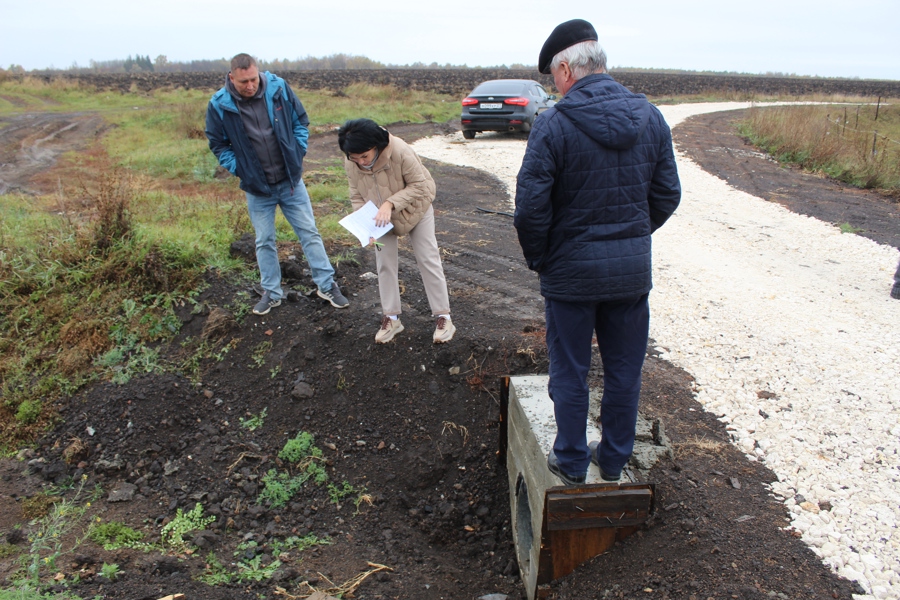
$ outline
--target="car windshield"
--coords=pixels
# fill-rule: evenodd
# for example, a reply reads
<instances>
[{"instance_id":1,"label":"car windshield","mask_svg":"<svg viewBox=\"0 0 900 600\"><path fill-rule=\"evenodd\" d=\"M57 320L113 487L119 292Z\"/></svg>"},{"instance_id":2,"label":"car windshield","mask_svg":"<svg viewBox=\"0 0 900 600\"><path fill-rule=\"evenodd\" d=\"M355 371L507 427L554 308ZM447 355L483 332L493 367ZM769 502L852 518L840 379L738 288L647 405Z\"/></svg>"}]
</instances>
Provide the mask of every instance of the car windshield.
<instances>
[{"instance_id":1,"label":"car windshield","mask_svg":"<svg viewBox=\"0 0 900 600\"><path fill-rule=\"evenodd\" d=\"M471 95L518 95L522 94L525 87L523 83L512 81L494 81L481 84L475 88Z\"/></svg>"}]
</instances>

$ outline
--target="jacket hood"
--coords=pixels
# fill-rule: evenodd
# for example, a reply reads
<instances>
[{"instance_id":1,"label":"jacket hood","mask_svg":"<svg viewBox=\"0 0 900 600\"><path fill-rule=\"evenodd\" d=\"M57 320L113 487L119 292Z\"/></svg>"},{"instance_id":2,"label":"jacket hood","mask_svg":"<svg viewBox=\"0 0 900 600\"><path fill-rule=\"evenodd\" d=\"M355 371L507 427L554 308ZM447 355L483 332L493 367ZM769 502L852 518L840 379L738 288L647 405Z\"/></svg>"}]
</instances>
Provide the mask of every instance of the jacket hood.
<instances>
[{"instance_id":1,"label":"jacket hood","mask_svg":"<svg viewBox=\"0 0 900 600\"><path fill-rule=\"evenodd\" d=\"M652 107L644 95L633 93L615 82L612 77L606 74L592 74L577 81L564 97L555 105L555 109L572 122L574 126L586 135L604 146L612 149L623 150L633 147L638 141L652 114Z\"/></svg>"}]
</instances>

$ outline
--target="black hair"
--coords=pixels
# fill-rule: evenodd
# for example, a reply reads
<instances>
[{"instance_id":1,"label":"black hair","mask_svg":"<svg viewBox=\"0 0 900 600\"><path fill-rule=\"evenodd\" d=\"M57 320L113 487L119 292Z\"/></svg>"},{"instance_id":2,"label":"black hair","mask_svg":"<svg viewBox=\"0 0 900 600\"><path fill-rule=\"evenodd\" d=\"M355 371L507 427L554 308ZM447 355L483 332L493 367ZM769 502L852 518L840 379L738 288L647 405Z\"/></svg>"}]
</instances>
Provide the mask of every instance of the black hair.
<instances>
[{"instance_id":1,"label":"black hair","mask_svg":"<svg viewBox=\"0 0 900 600\"><path fill-rule=\"evenodd\" d=\"M389 134L386 130L370 119L358 119L348 121L338 130L338 143L341 150L346 155L363 153L375 147L380 153L389 143Z\"/></svg>"}]
</instances>

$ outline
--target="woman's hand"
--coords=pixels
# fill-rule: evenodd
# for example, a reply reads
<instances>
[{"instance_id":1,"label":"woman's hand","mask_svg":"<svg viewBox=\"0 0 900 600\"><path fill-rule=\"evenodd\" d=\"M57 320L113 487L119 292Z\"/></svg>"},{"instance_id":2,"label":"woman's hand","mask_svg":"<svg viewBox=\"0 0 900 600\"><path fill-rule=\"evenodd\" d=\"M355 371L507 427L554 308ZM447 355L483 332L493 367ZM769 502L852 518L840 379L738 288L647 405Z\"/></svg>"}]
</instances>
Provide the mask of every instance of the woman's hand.
<instances>
[{"instance_id":1,"label":"woman's hand","mask_svg":"<svg viewBox=\"0 0 900 600\"><path fill-rule=\"evenodd\" d=\"M375 217L376 226L381 227L390 223L391 219L391 215L393 208L393 204L389 201L384 201L380 207Z\"/></svg>"}]
</instances>

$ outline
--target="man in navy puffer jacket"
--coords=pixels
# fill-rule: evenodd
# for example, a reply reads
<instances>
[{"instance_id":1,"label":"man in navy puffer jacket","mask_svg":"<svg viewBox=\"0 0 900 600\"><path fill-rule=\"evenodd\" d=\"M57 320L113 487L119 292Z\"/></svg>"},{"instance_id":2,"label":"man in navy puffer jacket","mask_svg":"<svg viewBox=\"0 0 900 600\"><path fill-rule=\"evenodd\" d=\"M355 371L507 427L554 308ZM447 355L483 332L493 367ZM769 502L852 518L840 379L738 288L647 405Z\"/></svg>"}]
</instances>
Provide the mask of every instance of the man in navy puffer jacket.
<instances>
[{"instance_id":1,"label":"man in navy puffer jacket","mask_svg":"<svg viewBox=\"0 0 900 600\"><path fill-rule=\"evenodd\" d=\"M548 459L548 468L568 485L583 484L591 461L598 465L604 481L617 481L633 450L643 362L649 334L648 294L651 288L651 234L666 222L680 202L681 192L669 128L657 107L613 80L606 72L606 58L592 24L578 19L559 24L546 41L540 53L539 68L542 73L551 73L563 99L536 119L529 137L526 153L518 176L514 222L528 267L539 273L545 308L550 370L549 394L553 401L558 433ZM588 444L586 434L589 400L587 379L591 358L591 340L595 331L603 365L604 386L601 404L602 440Z\"/></svg>"}]
</instances>

